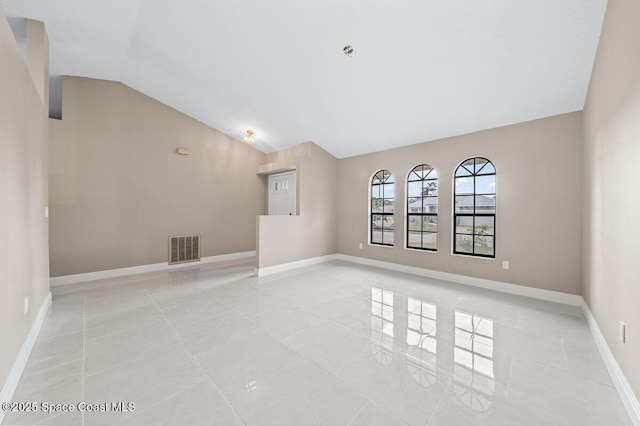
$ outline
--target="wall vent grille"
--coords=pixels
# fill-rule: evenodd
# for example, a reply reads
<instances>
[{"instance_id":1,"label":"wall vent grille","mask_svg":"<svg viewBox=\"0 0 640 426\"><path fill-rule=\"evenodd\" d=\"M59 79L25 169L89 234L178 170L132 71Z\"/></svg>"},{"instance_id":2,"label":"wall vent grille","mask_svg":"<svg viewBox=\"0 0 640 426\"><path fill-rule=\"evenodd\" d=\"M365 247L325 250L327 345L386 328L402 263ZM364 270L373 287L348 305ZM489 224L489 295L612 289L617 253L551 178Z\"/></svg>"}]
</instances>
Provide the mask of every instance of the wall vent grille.
<instances>
[{"instance_id":1,"label":"wall vent grille","mask_svg":"<svg viewBox=\"0 0 640 426\"><path fill-rule=\"evenodd\" d=\"M184 235L180 236L173 236L169 237L169 264L174 264L198 261L200 260L200 235Z\"/></svg>"}]
</instances>

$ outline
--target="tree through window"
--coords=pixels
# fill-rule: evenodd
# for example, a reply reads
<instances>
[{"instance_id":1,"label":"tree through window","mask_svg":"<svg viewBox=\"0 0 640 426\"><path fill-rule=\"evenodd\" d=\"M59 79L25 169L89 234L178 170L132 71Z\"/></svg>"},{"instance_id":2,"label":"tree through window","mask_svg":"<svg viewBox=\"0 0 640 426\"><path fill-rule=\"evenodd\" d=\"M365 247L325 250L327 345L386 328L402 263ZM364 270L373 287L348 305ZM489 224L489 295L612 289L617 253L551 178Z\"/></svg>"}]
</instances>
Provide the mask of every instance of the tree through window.
<instances>
[{"instance_id":1,"label":"tree through window","mask_svg":"<svg viewBox=\"0 0 640 426\"><path fill-rule=\"evenodd\" d=\"M407 248L412 248L435 251L437 247L438 197L438 181L437 172L430 166L426 164L421 164L412 169L407 178Z\"/></svg>"}]
</instances>

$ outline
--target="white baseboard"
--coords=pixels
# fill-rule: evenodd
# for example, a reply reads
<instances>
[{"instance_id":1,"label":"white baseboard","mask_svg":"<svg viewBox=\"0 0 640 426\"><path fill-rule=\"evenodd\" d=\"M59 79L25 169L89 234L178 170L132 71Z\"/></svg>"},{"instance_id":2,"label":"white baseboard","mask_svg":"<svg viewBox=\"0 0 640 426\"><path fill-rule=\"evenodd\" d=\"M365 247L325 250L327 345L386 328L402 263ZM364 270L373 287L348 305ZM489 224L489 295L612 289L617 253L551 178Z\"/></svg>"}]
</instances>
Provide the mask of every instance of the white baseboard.
<instances>
[{"instance_id":1,"label":"white baseboard","mask_svg":"<svg viewBox=\"0 0 640 426\"><path fill-rule=\"evenodd\" d=\"M303 267L326 262L333 260L336 260L338 255L334 254L327 255L283 264L267 267L259 268L255 268L255 276L264 276L272 274L286 271Z\"/></svg>"},{"instance_id":2,"label":"white baseboard","mask_svg":"<svg viewBox=\"0 0 640 426\"><path fill-rule=\"evenodd\" d=\"M167 270L190 267L196 267L201 264L211 263L246 258L255 257L255 251L248 251L214 256L204 257L198 262L193 262L171 265L165 262L153 264L130 267L108 270L55 277L50 278L50 286L54 287L96 280L158 271Z\"/></svg>"},{"instance_id":3,"label":"white baseboard","mask_svg":"<svg viewBox=\"0 0 640 426\"><path fill-rule=\"evenodd\" d=\"M0 392L0 402L11 402L23 372L31 353L45 318L47 312L51 304L52 296L50 292L43 302L28 335L23 344L17 356L6 380ZM1 425L6 412L0 408L0 423Z\"/></svg>"},{"instance_id":4,"label":"white baseboard","mask_svg":"<svg viewBox=\"0 0 640 426\"><path fill-rule=\"evenodd\" d=\"M640 426L640 404L624 375L608 345L593 315L585 301L581 297L581 309L585 317L595 341L606 367L629 415L634 425Z\"/></svg>"},{"instance_id":5,"label":"white baseboard","mask_svg":"<svg viewBox=\"0 0 640 426\"><path fill-rule=\"evenodd\" d=\"M542 289L490 280L468 276L449 273L387 262L341 254L337 254L335 259L386 269L437 279L444 280L466 285L517 295L548 301L575 306L580 306L582 298L578 295Z\"/></svg>"}]
</instances>

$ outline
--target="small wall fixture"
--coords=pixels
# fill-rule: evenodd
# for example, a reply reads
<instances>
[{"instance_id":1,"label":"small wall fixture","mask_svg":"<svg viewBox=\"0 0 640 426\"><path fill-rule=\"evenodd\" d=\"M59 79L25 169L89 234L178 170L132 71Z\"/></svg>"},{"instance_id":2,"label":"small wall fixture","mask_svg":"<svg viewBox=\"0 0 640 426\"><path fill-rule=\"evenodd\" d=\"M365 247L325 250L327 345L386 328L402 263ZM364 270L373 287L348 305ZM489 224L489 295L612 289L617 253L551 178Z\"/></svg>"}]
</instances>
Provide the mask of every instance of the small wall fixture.
<instances>
[{"instance_id":1,"label":"small wall fixture","mask_svg":"<svg viewBox=\"0 0 640 426\"><path fill-rule=\"evenodd\" d=\"M246 132L245 139L245 143L250 146L253 145L254 141L254 131L250 130L247 130Z\"/></svg>"},{"instance_id":2,"label":"small wall fixture","mask_svg":"<svg viewBox=\"0 0 640 426\"><path fill-rule=\"evenodd\" d=\"M181 155L189 155L189 150L186 148L177 148L177 153Z\"/></svg>"}]
</instances>

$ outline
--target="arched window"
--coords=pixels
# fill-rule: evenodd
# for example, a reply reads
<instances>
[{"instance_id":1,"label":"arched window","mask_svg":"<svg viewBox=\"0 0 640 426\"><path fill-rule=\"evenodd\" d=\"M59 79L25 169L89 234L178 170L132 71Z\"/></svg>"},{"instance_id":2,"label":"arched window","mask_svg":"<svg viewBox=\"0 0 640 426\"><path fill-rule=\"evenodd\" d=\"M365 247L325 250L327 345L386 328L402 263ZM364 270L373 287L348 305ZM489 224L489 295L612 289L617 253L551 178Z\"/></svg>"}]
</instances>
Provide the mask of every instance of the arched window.
<instances>
[{"instance_id":1,"label":"arched window","mask_svg":"<svg viewBox=\"0 0 640 426\"><path fill-rule=\"evenodd\" d=\"M495 258L495 231L496 209L496 195L495 191L496 173L494 166L487 158L475 157L466 160L459 165L455 172L454 198L455 202L454 215L454 253L476 256Z\"/></svg>"},{"instance_id":2,"label":"arched window","mask_svg":"<svg viewBox=\"0 0 640 426\"><path fill-rule=\"evenodd\" d=\"M421 164L412 169L407 178L407 238L406 243L407 248L411 248L435 251L437 249L438 195L438 181L437 172L430 166L426 164Z\"/></svg>"},{"instance_id":3,"label":"arched window","mask_svg":"<svg viewBox=\"0 0 640 426\"><path fill-rule=\"evenodd\" d=\"M379 170L373 177L371 183L371 211L370 234L370 244L393 246L394 230L394 192L395 188L393 175L387 170Z\"/></svg>"}]
</instances>

